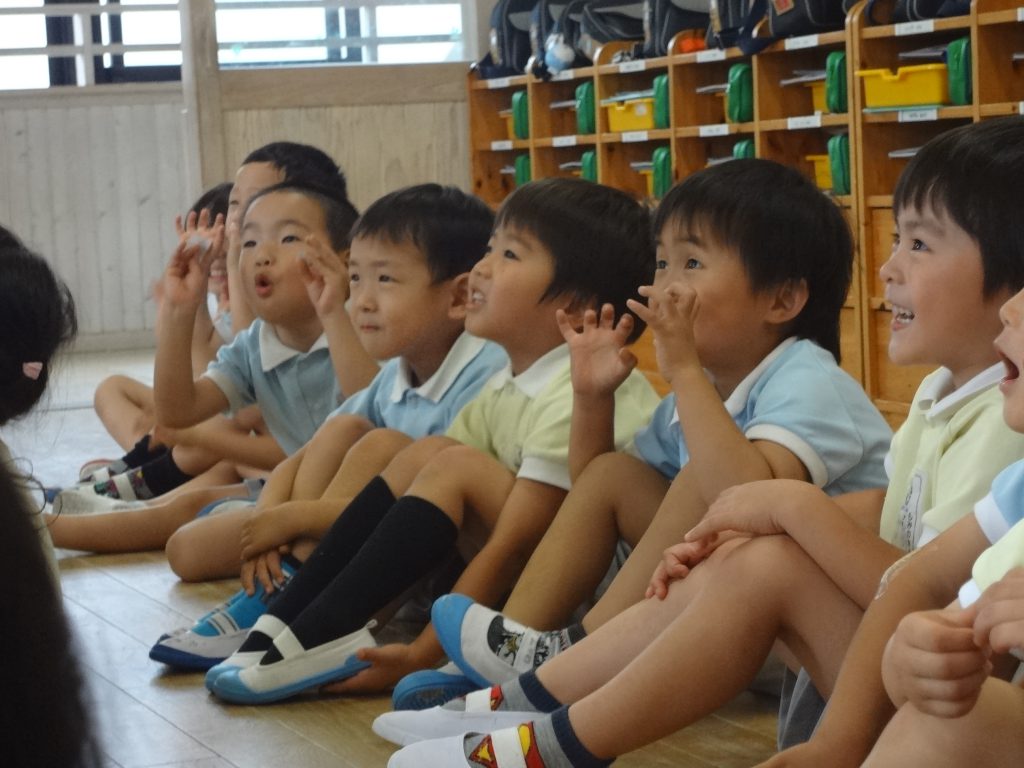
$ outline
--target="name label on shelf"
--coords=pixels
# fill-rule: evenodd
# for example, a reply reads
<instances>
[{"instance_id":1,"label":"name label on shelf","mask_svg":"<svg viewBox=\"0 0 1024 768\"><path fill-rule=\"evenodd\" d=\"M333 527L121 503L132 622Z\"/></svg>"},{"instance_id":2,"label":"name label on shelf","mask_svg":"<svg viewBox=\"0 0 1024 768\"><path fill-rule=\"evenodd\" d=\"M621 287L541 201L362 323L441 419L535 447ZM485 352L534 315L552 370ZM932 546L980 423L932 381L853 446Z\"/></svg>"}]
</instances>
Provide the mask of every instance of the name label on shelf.
<instances>
[{"instance_id":1,"label":"name label on shelf","mask_svg":"<svg viewBox=\"0 0 1024 768\"><path fill-rule=\"evenodd\" d=\"M495 78L487 80L487 88L492 89L506 88L511 85L511 81L509 77L503 77L501 78Z\"/></svg>"},{"instance_id":2,"label":"name label on shelf","mask_svg":"<svg viewBox=\"0 0 1024 768\"><path fill-rule=\"evenodd\" d=\"M707 137L728 136L730 127L728 123L722 123L720 124L709 124L699 126L698 133L700 137Z\"/></svg>"},{"instance_id":3,"label":"name label on shelf","mask_svg":"<svg viewBox=\"0 0 1024 768\"><path fill-rule=\"evenodd\" d=\"M816 34L804 35L785 39L785 50L793 50L817 47L819 44L819 36Z\"/></svg>"},{"instance_id":4,"label":"name label on shelf","mask_svg":"<svg viewBox=\"0 0 1024 768\"><path fill-rule=\"evenodd\" d=\"M551 78L554 81L560 81L569 80L573 79L574 75L574 70L570 69L566 70L563 70L553 74Z\"/></svg>"},{"instance_id":5,"label":"name label on shelf","mask_svg":"<svg viewBox=\"0 0 1024 768\"><path fill-rule=\"evenodd\" d=\"M623 143L644 142L649 140L648 131L630 131L621 133L621 139Z\"/></svg>"},{"instance_id":6,"label":"name label on shelf","mask_svg":"<svg viewBox=\"0 0 1024 768\"><path fill-rule=\"evenodd\" d=\"M491 141L491 149L494 151L504 151L513 149L513 142L510 140L502 140L498 141Z\"/></svg>"},{"instance_id":7,"label":"name label on shelf","mask_svg":"<svg viewBox=\"0 0 1024 768\"><path fill-rule=\"evenodd\" d=\"M896 24L894 30L895 36L902 36L929 33L934 31L934 19L927 19Z\"/></svg>"},{"instance_id":8,"label":"name label on shelf","mask_svg":"<svg viewBox=\"0 0 1024 768\"><path fill-rule=\"evenodd\" d=\"M625 62L619 65L618 72L623 73L640 72L645 70L647 62L644 60L633 61Z\"/></svg>"},{"instance_id":9,"label":"name label on shelf","mask_svg":"<svg viewBox=\"0 0 1024 768\"><path fill-rule=\"evenodd\" d=\"M1024 6L1017 8L1017 22L1024 22Z\"/></svg>"},{"instance_id":10,"label":"name label on shelf","mask_svg":"<svg viewBox=\"0 0 1024 768\"><path fill-rule=\"evenodd\" d=\"M552 147L569 147L577 145L577 137L574 135L565 135L553 137L552 142Z\"/></svg>"},{"instance_id":11,"label":"name label on shelf","mask_svg":"<svg viewBox=\"0 0 1024 768\"><path fill-rule=\"evenodd\" d=\"M928 109L908 109L899 111L898 121L901 123L934 121L938 119L938 111L935 107Z\"/></svg>"},{"instance_id":12,"label":"name label on shelf","mask_svg":"<svg viewBox=\"0 0 1024 768\"><path fill-rule=\"evenodd\" d=\"M721 49L711 49L702 51L696 53L696 61L699 63L711 62L724 60L726 56L725 50Z\"/></svg>"},{"instance_id":13,"label":"name label on shelf","mask_svg":"<svg viewBox=\"0 0 1024 768\"><path fill-rule=\"evenodd\" d=\"M787 128L790 130L813 128L817 128L821 127L821 113L816 113L812 115L791 117L787 119Z\"/></svg>"},{"instance_id":14,"label":"name label on shelf","mask_svg":"<svg viewBox=\"0 0 1024 768\"><path fill-rule=\"evenodd\" d=\"M1018 103L1018 114L1023 115L1024 115L1024 101L1022 101Z\"/></svg>"}]
</instances>

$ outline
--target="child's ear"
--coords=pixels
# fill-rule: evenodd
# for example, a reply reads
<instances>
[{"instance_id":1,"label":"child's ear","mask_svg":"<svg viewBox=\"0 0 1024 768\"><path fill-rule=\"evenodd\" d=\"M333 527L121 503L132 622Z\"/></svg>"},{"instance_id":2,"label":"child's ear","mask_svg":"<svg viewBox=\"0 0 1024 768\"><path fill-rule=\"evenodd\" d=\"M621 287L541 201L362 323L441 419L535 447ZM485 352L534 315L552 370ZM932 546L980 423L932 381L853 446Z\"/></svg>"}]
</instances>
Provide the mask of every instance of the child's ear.
<instances>
[{"instance_id":1,"label":"child's ear","mask_svg":"<svg viewBox=\"0 0 1024 768\"><path fill-rule=\"evenodd\" d=\"M809 292L806 280L802 278L798 280L788 280L773 291L773 299L768 309L768 320L773 323L780 324L785 324L796 318L804 308L809 297Z\"/></svg>"},{"instance_id":2,"label":"child's ear","mask_svg":"<svg viewBox=\"0 0 1024 768\"><path fill-rule=\"evenodd\" d=\"M466 316L466 311L469 298L468 286L469 272L458 275L450 280L450 285L451 297L448 312L449 319L463 321Z\"/></svg>"}]
</instances>

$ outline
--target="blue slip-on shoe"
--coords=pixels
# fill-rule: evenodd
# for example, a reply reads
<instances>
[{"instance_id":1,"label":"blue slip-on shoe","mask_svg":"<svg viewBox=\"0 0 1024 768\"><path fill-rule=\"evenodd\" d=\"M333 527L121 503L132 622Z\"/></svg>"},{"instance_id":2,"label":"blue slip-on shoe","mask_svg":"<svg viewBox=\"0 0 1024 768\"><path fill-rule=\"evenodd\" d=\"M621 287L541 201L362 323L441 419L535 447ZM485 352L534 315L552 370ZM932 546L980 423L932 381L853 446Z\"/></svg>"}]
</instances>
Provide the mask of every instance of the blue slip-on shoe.
<instances>
[{"instance_id":1,"label":"blue slip-on shoe","mask_svg":"<svg viewBox=\"0 0 1024 768\"><path fill-rule=\"evenodd\" d=\"M343 680L370 666L368 662L361 661L354 655L362 648L376 647L376 642L369 630L373 622L365 627L335 640L305 650L289 628L282 631L274 640L274 647L283 655L280 660L269 663L260 663L244 668L225 671L213 681L211 690L215 695L228 702L244 704L258 704L275 702L327 683Z\"/></svg>"},{"instance_id":2,"label":"blue slip-on shoe","mask_svg":"<svg viewBox=\"0 0 1024 768\"><path fill-rule=\"evenodd\" d=\"M212 667L207 671L204 681L205 687L212 692L214 683L220 675L230 671L257 665L266 653L266 647L261 650L243 651L237 650L221 662ZM250 632L258 632L272 639L285 630L287 626L282 620L269 614L264 614L255 623Z\"/></svg>"},{"instance_id":3,"label":"blue slip-on shoe","mask_svg":"<svg viewBox=\"0 0 1024 768\"><path fill-rule=\"evenodd\" d=\"M421 710L440 705L471 692L479 687L468 677L462 673L454 663L449 663L438 669L418 671L407 675L400 680L393 690L392 702L394 710Z\"/></svg>"}]
</instances>

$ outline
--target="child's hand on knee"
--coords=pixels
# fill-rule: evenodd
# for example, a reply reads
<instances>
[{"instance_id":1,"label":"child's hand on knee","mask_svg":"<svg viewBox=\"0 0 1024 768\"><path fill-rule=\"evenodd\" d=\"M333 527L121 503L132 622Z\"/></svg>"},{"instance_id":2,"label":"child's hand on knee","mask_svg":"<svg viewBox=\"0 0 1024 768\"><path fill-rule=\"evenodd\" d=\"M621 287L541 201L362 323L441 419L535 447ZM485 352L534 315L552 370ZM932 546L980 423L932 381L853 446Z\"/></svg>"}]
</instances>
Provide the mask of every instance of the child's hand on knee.
<instances>
[{"instance_id":1,"label":"child's hand on knee","mask_svg":"<svg viewBox=\"0 0 1024 768\"><path fill-rule=\"evenodd\" d=\"M952 718L960 717L971 710L992 667L987 653L975 643L973 624L976 615L973 607L967 610L953 609L917 612L904 617L887 644L883 659L883 679L888 693L898 707L908 700L920 711L934 716Z\"/></svg>"},{"instance_id":2,"label":"child's hand on knee","mask_svg":"<svg viewBox=\"0 0 1024 768\"><path fill-rule=\"evenodd\" d=\"M294 527L294 515L289 514L285 504L273 507L257 509L242 523L240 537L241 555L244 560L249 560L269 551L276 551L279 547L287 545L298 535Z\"/></svg>"},{"instance_id":3,"label":"child's hand on knee","mask_svg":"<svg viewBox=\"0 0 1024 768\"><path fill-rule=\"evenodd\" d=\"M749 534L766 535L787 533L780 516L792 505L788 497L790 493L810 491L820 493L815 487L805 482L793 480L761 480L734 486L724 490L711 505L703 518L685 537L685 541L695 541L717 533L736 531Z\"/></svg>"},{"instance_id":4,"label":"child's hand on knee","mask_svg":"<svg viewBox=\"0 0 1024 768\"><path fill-rule=\"evenodd\" d=\"M645 594L646 598L655 597L662 600L667 596L670 583L675 580L679 580L685 578L695 566L706 558L720 543L718 535L713 535L699 541L685 542L670 547L664 551L662 560L657 567L652 577Z\"/></svg>"},{"instance_id":5,"label":"child's hand on knee","mask_svg":"<svg viewBox=\"0 0 1024 768\"><path fill-rule=\"evenodd\" d=\"M267 594L272 594L287 578L281 566L281 556L288 553L287 547L281 547L268 550L253 557L244 560L241 567L240 578L242 586L246 593L251 596L256 591L257 585L262 585Z\"/></svg>"}]
</instances>

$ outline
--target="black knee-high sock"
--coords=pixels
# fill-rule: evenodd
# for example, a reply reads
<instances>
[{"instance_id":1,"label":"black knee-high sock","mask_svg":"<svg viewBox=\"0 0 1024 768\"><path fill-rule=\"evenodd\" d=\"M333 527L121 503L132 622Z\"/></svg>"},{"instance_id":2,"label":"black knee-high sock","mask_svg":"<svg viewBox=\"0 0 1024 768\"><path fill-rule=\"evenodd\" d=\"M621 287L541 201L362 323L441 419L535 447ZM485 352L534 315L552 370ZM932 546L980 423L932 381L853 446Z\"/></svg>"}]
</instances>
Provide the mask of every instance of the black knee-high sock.
<instances>
[{"instance_id":1,"label":"black knee-high sock","mask_svg":"<svg viewBox=\"0 0 1024 768\"><path fill-rule=\"evenodd\" d=\"M387 515L350 563L290 625L291 630L303 646L308 649L341 637L363 627L371 616L423 577L450 553L455 543L458 529L449 517L434 504L418 497L406 496L398 500ZM265 660L268 664L279 657L278 650L271 648Z\"/></svg>"},{"instance_id":2,"label":"black knee-high sock","mask_svg":"<svg viewBox=\"0 0 1024 768\"><path fill-rule=\"evenodd\" d=\"M120 460L129 468L137 468L162 455L168 451L167 447L162 445L154 448L150 447L151 436L146 433Z\"/></svg>"},{"instance_id":3,"label":"black knee-high sock","mask_svg":"<svg viewBox=\"0 0 1024 768\"><path fill-rule=\"evenodd\" d=\"M140 475L142 480L153 496L158 496L182 485L190 480L193 476L183 472L175 462L172 451L166 451L161 455L147 462L135 471Z\"/></svg>"},{"instance_id":4,"label":"black knee-high sock","mask_svg":"<svg viewBox=\"0 0 1024 768\"><path fill-rule=\"evenodd\" d=\"M372 479L352 500L321 540L315 550L289 582L288 586L268 603L268 613L287 624L297 617L351 561L395 503L396 498L382 477ZM270 644L270 639L260 632L251 632L239 650L244 652L266 650Z\"/></svg>"}]
</instances>

